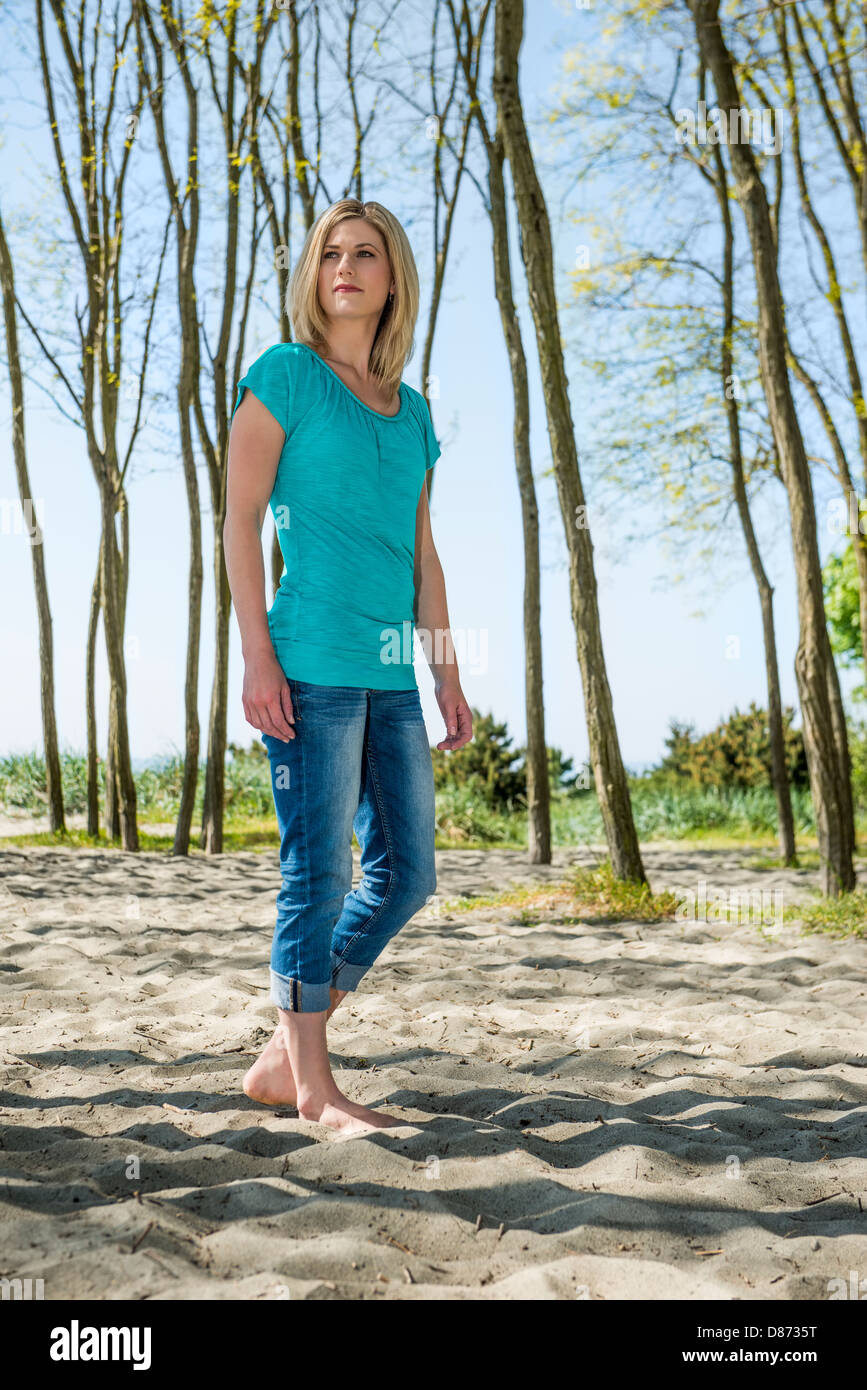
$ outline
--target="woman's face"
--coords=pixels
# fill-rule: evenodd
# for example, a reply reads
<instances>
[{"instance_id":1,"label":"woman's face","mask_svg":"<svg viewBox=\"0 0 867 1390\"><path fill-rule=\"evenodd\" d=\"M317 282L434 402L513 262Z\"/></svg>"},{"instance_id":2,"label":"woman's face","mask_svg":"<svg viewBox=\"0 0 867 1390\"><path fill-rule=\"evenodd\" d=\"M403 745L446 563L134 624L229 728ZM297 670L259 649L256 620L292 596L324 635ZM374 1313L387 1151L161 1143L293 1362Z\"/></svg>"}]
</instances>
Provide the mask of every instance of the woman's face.
<instances>
[{"instance_id":1,"label":"woman's face","mask_svg":"<svg viewBox=\"0 0 867 1390\"><path fill-rule=\"evenodd\" d=\"M328 317L338 319L372 317L377 323L389 293L394 291L394 282L388 262L384 241L378 229L359 216L342 220L331 232L323 249L318 278L318 293L321 306Z\"/></svg>"}]
</instances>

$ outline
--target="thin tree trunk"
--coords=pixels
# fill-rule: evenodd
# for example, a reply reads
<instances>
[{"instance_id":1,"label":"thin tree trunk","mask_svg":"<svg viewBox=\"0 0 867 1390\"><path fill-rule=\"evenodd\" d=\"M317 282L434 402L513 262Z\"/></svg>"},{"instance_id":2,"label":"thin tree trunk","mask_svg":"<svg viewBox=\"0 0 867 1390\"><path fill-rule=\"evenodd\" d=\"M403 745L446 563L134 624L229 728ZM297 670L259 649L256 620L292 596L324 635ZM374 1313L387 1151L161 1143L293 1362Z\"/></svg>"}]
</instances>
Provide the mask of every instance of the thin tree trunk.
<instances>
[{"instance_id":1,"label":"thin tree trunk","mask_svg":"<svg viewBox=\"0 0 867 1390\"><path fill-rule=\"evenodd\" d=\"M725 165L718 145L713 147L716 172L714 185L724 229L723 304L723 330L720 368L729 434L734 494L752 570L758 590L761 611L768 697L768 724L771 761L771 778L777 804L780 857L785 866L794 866L797 862L790 784L785 759L785 739L773 610L773 590L763 565L750 513L744 474L738 406L734 386L733 338L734 334L734 238Z\"/></svg>"},{"instance_id":2,"label":"thin tree trunk","mask_svg":"<svg viewBox=\"0 0 867 1390\"><path fill-rule=\"evenodd\" d=\"M839 686L826 626L812 484L804 444L796 414L787 368L785 318L766 192L750 144L731 141L728 146L736 183L736 193L747 220L755 270L759 315L758 334L762 379L776 448L789 500L798 596L800 636L795 664L804 728L804 738L817 825L823 892L835 896L854 887L854 833L848 747ZM737 121L740 101L731 58L723 39L718 16L718 0L690 0L702 57L713 76L719 109Z\"/></svg>"},{"instance_id":3,"label":"thin tree trunk","mask_svg":"<svg viewBox=\"0 0 867 1390\"><path fill-rule=\"evenodd\" d=\"M116 735L114 716L116 705L113 698L113 690L110 683L107 716L106 753L104 767L104 809L106 836L110 842L120 838L119 795L115 767L115 757ZM104 540L100 545L100 598L104 632L105 626L103 595L103 574L102 570L104 545Z\"/></svg>"},{"instance_id":4,"label":"thin tree trunk","mask_svg":"<svg viewBox=\"0 0 867 1390\"><path fill-rule=\"evenodd\" d=\"M834 46L829 45L822 34L818 17L808 10L804 17L820 42L825 60L820 71L811 55L796 4L790 6L802 56L810 72L818 100L836 145L844 169L850 181L860 233L863 264L867 272L867 127L863 120L851 74L850 53L863 61L864 46L862 37L851 22L851 14L847 13L845 24L840 21L835 0L825 0L825 9L835 34ZM829 98L824 79L830 72L838 92ZM867 31L867 19L862 19L863 26Z\"/></svg>"},{"instance_id":5,"label":"thin tree trunk","mask_svg":"<svg viewBox=\"0 0 867 1390\"><path fill-rule=\"evenodd\" d=\"M271 597L273 602L279 588L285 566L283 555L279 545L278 533L276 527L272 537L271 556L271 580L272 590Z\"/></svg>"},{"instance_id":6,"label":"thin tree trunk","mask_svg":"<svg viewBox=\"0 0 867 1390\"><path fill-rule=\"evenodd\" d=\"M25 519L30 521L30 541L39 638L40 674L40 698L49 824L51 831L66 831L55 707L52 622L45 568L44 543L32 496L26 449L23 382L18 344L13 263L2 221L0 217L0 288L2 292L8 368L12 403L12 444L19 494Z\"/></svg>"},{"instance_id":7,"label":"thin tree trunk","mask_svg":"<svg viewBox=\"0 0 867 1390\"><path fill-rule=\"evenodd\" d=\"M541 627L539 520L529 436L529 398L526 357L523 347L520 322L514 303L504 173L504 148L500 130L492 140L478 91L477 73L485 14L475 35L471 30L467 11L460 26L450 3L455 43L461 62L471 105L487 155L489 179L489 215L492 232L494 283L509 360L513 399L513 437L522 518L524 561L523 619L525 675L525 717L527 729L526 767L528 822L528 863L551 863L550 778L546 745Z\"/></svg>"},{"instance_id":8,"label":"thin tree trunk","mask_svg":"<svg viewBox=\"0 0 867 1390\"><path fill-rule=\"evenodd\" d=\"M87 752L86 784L87 788L87 834L96 838L99 833L99 801L97 728L95 694L95 655L101 600L100 582L102 565L102 544L100 550L96 574L92 586L86 652L86 706ZM106 787L108 786L106 768Z\"/></svg>"},{"instance_id":9,"label":"thin tree trunk","mask_svg":"<svg viewBox=\"0 0 867 1390\"><path fill-rule=\"evenodd\" d=\"M201 846L209 854L223 853L223 819L225 792L225 754L226 740L229 642L229 623L231 607L231 597L225 563L222 529L225 519L225 486L219 513L219 527L215 520L214 535L215 624L215 661L209 721L209 734Z\"/></svg>"},{"instance_id":10,"label":"thin tree trunk","mask_svg":"<svg viewBox=\"0 0 867 1390\"><path fill-rule=\"evenodd\" d=\"M175 176L166 132L164 104L165 82L162 44L155 30L149 7L137 0L135 6L140 52L144 49L141 20L146 24L156 67L156 84L152 84L148 73L145 79L156 132L158 149L175 228L179 317L181 334L181 354L177 393L181 456L187 498L190 545L188 576L188 625L184 692L185 726L184 769L173 846L173 855L188 856L199 771L200 729L198 701L203 575L201 510L190 417L199 374L200 357L194 271L198 242L199 216L198 143L198 94L190 72L186 30L167 3L160 12L184 87L187 104L187 163L184 199L180 197L181 182ZM188 222L184 215L186 205L189 209Z\"/></svg>"},{"instance_id":11,"label":"thin tree trunk","mask_svg":"<svg viewBox=\"0 0 867 1390\"><path fill-rule=\"evenodd\" d=\"M510 165L521 234L521 246L535 326L554 469L569 554L570 599L582 680L591 760L613 871L618 879L646 882L617 733L601 638L597 590L590 533L586 523L586 508L579 471L557 311L553 272L553 254L548 215L526 131L518 84L518 56L523 36L524 0L496 0L493 86L506 154Z\"/></svg>"},{"instance_id":12,"label":"thin tree trunk","mask_svg":"<svg viewBox=\"0 0 867 1390\"><path fill-rule=\"evenodd\" d=\"M112 808L123 849L136 851L139 847L136 817L136 791L131 765L127 716L127 685L123 644L123 621L119 606L123 602L125 586L122 562L118 552L114 523L115 509L114 491L109 482L102 490L102 518L103 522L100 584L101 588L103 623L110 679L109 728L107 770L106 819L109 823L109 783L114 789ZM111 765L111 778L108 774L109 761Z\"/></svg>"},{"instance_id":13,"label":"thin tree trunk","mask_svg":"<svg viewBox=\"0 0 867 1390\"><path fill-rule=\"evenodd\" d=\"M190 425L190 405L191 393L189 375L196 367L187 357L182 364L178 390L178 404L181 439L181 449L188 506L190 553L188 576L188 626L184 694L185 720L185 747L184 770L173 848L173 855L188 855L199 770L200 726L198 711L198 693L203 581L203 565L200 503ZM185 307L182 300L182 314L188 310L194 314L192 303Z\"/></svg>"},{"instance_id":14,"label":"thin tree trunk","mask_svg":"<svg viewBox=\"0 0 867 1390\"><path fill-rule=\"evenodd\" d=\"M85 430L89 460L99 490L101 517L100 596L110 680L108 756L106 767L106 819L110 835L117 828L125 850L138 850L135 785L132 774L126 708L127 688L123 644L123 621L128 573L128 543L122 473L118 466L117 436L119 383L122 370L122 300L119 282L123 229L123 195L133 141L125 137L117 148L110 115L116 114L116 82L127 61L124 49L130 33L130 17L117 14L93 19L91 53L85 53L88 21L83 10L77 17L74 41L69 28L70 14L60 0L51 0L57 43L69 76L69 89L75 109L72 122L58 111L44 25L44 0L36 0L35 11L40 63L49 126L61 188L84 273L86 308L81 311L77 329L82 391L73 390L62 369L59 374L75 400ZM110 91L98 90L96 53L104 53L108 42L112 60L105 64ZM125 535L123 555L118 554L114 517L119 506ZM77 164L65 155L62 143L67 136L78 141ZM138 118L142 100L140 86L130 114ZM146 365L146 352L139 372L143 390Z\"/></svg>"},{"instance_id":15,"label":"thin tree trunk","mask_svg":"<svg viewBox=\"0 0 867 1390\"><path fill-rule=\"evenodd\" d=\"M519 321L513 298L508 239L508 218L503 174L504 152L501 133L488 149L495 287L510 364L514 409L513 437L522 519L524 566L523 621L525 660L525 713L527 736L528 859L530 863L551 863L550 776L546 746L541 626L539 519L530 448L527 371Z\"/></svg>"},{"instance_id":16,"label":"thin tree trunk","mask_svg":"<svg viewBox=\"0 0 867 1390\"><path fill-rule=\"evenodd\" d=\"M228 11L224 31L226 42L223 91L216 91L216 70L210 65L215 99L220 111L225 145L226 215L226 261L220 330L210 366L214 394L215 440L209 438L198 390L194 402L195 417L208 469L212 509L215 603L214 668L208 726L207 759L201 829L201 846L209 855L223 852L223 834L231 597L224 557L223 529L225 518L230 403L226 395L240 377L239 363L231 381L228 364L238 276L238 244L240 220L240 169L247 161L243 151L244 133L261 118L260 77L266 39L273 29L278 11L272 8L264 20L257 40L255 60L245 70L240 61L237 40L237 11ZM235 109L240 77L247 91L247 107L236 122ZM255 266L255 255L251 255L247 285L248 303ZM256 239L253 226L253 247Z\"/></svg>"},{"instance_id":17,"label":"thin tree trunk","mask_svg":"<svg viewBox=\"0 0 867 1390\"><path fill-rule=\"evenodd\" d=\"M802 207L819 244L825 265L828 283L826 295L838 329L843 358L845 362L861 459L863 486L867 489L867 412L861 375L849 325L843 292L837 270L836 260L824 226L813 205L808 186L801 146L798 88L787 40L787 19L785 11L778 11L773 18L784 65L789 106L790 144ZM857 525L851 535L859 587L859 618L865 676L867 676L867 538ZM843 453L843 475L840 479L849 514L848 495L854 489L847 461ZM865 228L862 207L862 233ZM824 414L826 424L830 412Z\"/></svg>"}]
</instances>

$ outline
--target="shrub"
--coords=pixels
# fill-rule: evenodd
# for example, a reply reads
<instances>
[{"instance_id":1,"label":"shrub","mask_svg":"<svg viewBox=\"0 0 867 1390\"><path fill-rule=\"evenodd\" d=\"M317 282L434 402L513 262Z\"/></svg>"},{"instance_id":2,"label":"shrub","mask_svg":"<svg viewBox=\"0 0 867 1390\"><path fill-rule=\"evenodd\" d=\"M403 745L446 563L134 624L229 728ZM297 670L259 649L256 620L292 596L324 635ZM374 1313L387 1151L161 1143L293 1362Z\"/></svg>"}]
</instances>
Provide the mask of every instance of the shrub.
<instances>
[{"instance_id":1,"label":"shrub","mask_svg":"<svg viewBox=\"0 0 867 1390\"><path fill-rule=\"evenodd\" d=\"M650 776L659 780L689 781L699 786L740 789L772 786L771 761L767 714L753 702L744 714L737 710L715 729L697 738L692 725L684 725L670 720L670 732L665 741L668 753ZM802 733L790 727L795 711L787 706L783 712L785 762L791 787L808 786L807 765Z\"/></svg>"}]
</instances>

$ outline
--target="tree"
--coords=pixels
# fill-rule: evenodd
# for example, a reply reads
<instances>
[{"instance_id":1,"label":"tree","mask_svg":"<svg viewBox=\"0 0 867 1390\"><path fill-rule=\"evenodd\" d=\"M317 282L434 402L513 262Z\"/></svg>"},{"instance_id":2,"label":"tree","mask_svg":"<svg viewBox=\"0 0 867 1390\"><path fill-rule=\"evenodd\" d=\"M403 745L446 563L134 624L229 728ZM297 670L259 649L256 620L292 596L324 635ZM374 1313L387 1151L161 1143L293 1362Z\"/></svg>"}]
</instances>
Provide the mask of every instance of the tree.
<instances>
[{"instance_id":1,"label":"tree","mask_svg":"<svg viewBox=\"0 0 867 1390\"><path fill-rule=\"evenodd\" d=\"M174 855L188 855L197 784L200 742L198 695L203 575L200 498L191 424L194 403L201 416L199 331L194 276L200 221L198 154L199 134L198 94L192 76L186 35L168 0L160 11L181 77L187 108L187 140L186 167L183 185L174 173L167 135L164 105L165 81L162 45L155 29L149 5L135 0L139 61L148 95L175 233L177 294L180 328L180 360L177 378L177 404L180 434L180 451L188 505L190 548L187 605L188 616L186 666L184 689L185 731L184 771L173 848ZM147 28L157 79L152 83L147 69L142 21Z\"/></svg>"},{"instance_id":2,"label":"tree","mask_svg":"<svg viewBox=\"0 0 867 1390\"><path fill-rule=\"evenodd\" d=\"M493 85L506 156L510 166L521 234L520 242L535 327L555 476L569 554L570 593L594 778L615 877L646 883L617 733L601 638L597 589L584 495L579 472L553 280L553 256L549 220L526 129L518 85L518 56L523 36L524 0L496 0Z\"/></svg>"},{"instance_id":3,"label":"tree","mask_svg":"<svg viewBox=\"0 0 867 1390\"><path fill-rule=\"evenodd\" d=\"M94 588L102 613L110 683L106 775L106 823L109 836L120 835L124 849L137 850L136 794L130 759L124 631L129 570L129 521L125 479L140 425L151 329L162 262L160 257L146 325L138 381L136 416L124 457L118 434L120 390L123 373L121 289L125 186L143 100L140 76L130 114L119 113L118 86L132 25L130 16L116 11L111 22L97 14L89 36L84 6L76 16L78 31L73 42L64 0L50 0L61 51L74 95L77 161L68 159L62 139L68 127L58 108L45 28L45 0L37 0L36 15L42 82L62 193L81 262L87 297L86 308L78 318L78 348L81 391L75 389L39 333L35 334L73 401L85 433L88 458L100 493L101 527L98 575ZM88 742L89 784L95 788L96 743ZM122 154L116 171L113 145L122 119ZM107 36L112 57L108 63L100 48ZM100 91L101 74L108 73L108 92ZM91 678L94 658L88 650L87 670ZM88 723L90 731L92 692L88 690ZM120 516L121 545L115 527Z\"/></svg>"},{"instance_id":4,"label":"tree","mask_svg":"<svg viewBox=\"0 0 867 1390\"><path fill-rule=\"evenodd\" d=\"M703 61L713 76L718 104L736 138L727 142L739 200L745 216L753 254L759 310L759 344L763 383L772 430L789 501L798 595L800 638L795 662L817 828L823 892L835 896L854 887L854 817L851 786L851 767L842 701L825 622L812 483L787 371L785 313L777 267L776 247L765 187L751 146L737 138L741 105L732 58L724 40L718 16L718 0L689 0Z\"/></svg>"},{"instance_id":5,"label":"tree","mask_svg":"<svg viewBox=\"0 0 867 1390\"><path fill-rule=\"evenodd\" d=\"M39 633L40 667L40 691L49 824L52 831L65 830L64 806L56 721L52 622L44 560L44 540L35 511L29 477L25 431L23 379L18 342L13 264L2 219L0 215L0 289L2 293L8 366L12 401L12 443L20 498L25 517L30 519L31 551Z\"/></svg>"},{"instance_id":6,"label":"tree","mask_svg":"<svg viewBox=\"0 0 867 1390\"><path fill-rule=\"evenodd\" d=\"M513 430L515 462L521 509L524 565L523 626L525 661L525 716L528 734L526 780L528 819L528 862L551 863L550 781L546 750L541 625L539 514L530 448L530 424L527 367L519 317L514 302L504 170L504 145L501 129L492 136L478 89L478 72L489 5L484 3L475 34L469 8L464 4L459 24L452 0L448 0L455 39L474 116L484 148L488 169L488 198L481 193L491 227L494 282L510 370L514 417Z\"/></svg>"}]
</instances>

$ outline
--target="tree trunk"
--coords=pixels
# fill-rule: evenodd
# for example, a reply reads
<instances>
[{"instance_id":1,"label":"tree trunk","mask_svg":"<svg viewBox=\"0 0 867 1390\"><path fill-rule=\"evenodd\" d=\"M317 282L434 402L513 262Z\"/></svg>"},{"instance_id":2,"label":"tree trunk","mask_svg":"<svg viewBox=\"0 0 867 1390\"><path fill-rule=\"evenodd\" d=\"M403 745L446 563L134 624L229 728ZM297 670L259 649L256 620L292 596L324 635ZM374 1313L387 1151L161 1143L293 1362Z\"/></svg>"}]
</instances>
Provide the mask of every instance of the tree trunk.
<instances>
[{"instance_id":1,"label":"tree trunk","mask_svg":"<svg viewBox=\"0 0 867 1390\"><path fill-rule=\"evenodd\" d=\"M185 716L185 747L184 772L173 846L173 855L188 855L197 784L200 741L200 725L198 713L198 693L203 574L200 503L190 425L190 393L184 377L189 365L185 362L182 366L182 375L178 393L181 447L188 506L190 545L188 581L188 628L184 694Z\"/></svg>"},{"instance_id":2,"label":"tree trunk","mask_svg":"<svg viewBox=\"0 0 867 1390\"><path fill-rule=\"evenodd\" d=\"M188 626L184 694L185 722L185 749L182 785L172 853L178 856L188 855L199 769L200 723L198 713L198 695L203 577L200 499L190 418L198 386L200 351L194 269L198 243L200 203L197 168L198 154L198 92L189 70L187 35L168 4L160 12L184 88L187 107L187 166L183 202L180 195L182 183L173 170L165 119L165 86L162 43L155 30L153 16L146 5L136 9L140 50L145 47L141 23L146 26L154 54L157 82L152 85L148 75L148 95L155 127L160 160L175 227L181 354L177 393L181 456L187 498L190 544L188 579Z\"/></svg>"},{"instance_id":3,"label":"tree trunk","mask_svg":"<svg viewBox=\"0 0 867 1390\"><path fill-rule=\"evenodd\" d=\"M525 716L527 728L526 770L528 821L528 860L532 863L551 863L550 780L545 733L541 622L538 507L533 476L529 437L529 399L526 364L519 319L514 306L509 244L507 204L503 172L505 158L501 131L492 140L476 83L484 20L474 36L467 16L459 27L452 12L455 42L470 98L470 109L476 120L488 159L490 203L488 209L492 231L494 282L509 359L512 383L514 444L522 519L525 572L523 606L525 682ZM467 130L461 148L463 158Z\"/></svg>"},{"instance_id":4,"label":"tree trunk","mask_svg":"<svg viewBox=\"0 0 867 1390\"><path fill-rule=\"evenodd\" d=\"M525 715L527 730L528 861L532 863L551 863L550 784L545 728L541 626L539 520L529 440L529 401L526 364L518 315L514 305L509 253L507 208L503 174L504 155L502 137L498 130L495 141L487 141L495 287L509 358L514 406L514 445L522 518L524 562L523 620L525 655Z\"/></svg>"},{"instance_id":5,"label":"tree trunk","mask_svg":"<svg viewBox=\"0 0 867 1390\"><path fill-rule=\"evenodd\" d=\"M778 836L781 860L785 866L794 866L797 862L790 786L785 759L785 740L773 611L773 590L763 565L750 513L744 474L738 406L734 385L735 379L733 349L734 321L734 231L730 212L727 174L719 146L714 146L716 176L714 185L724 229L723 280L723 329L720 368L729 435L734 494L752 570L758 590L761 611L768 695L768 723L771 758L771 778L778 809Z\"/></svg>"},{"instance_id":6,"label":"tree trunk","mask_svg":"<svg viewBox=\"0 0 867 1390\"><path fill-rule=\"evenodd\" d=\"M104 811L107 840L111 841L120 839L119 795L115 770L115 757L116 735L114 720L115 705L112 688L110 683L107 722L106 753L104 768L105 803ZM102 598L102 577L100 583L100 594ZM100 558L104 546L100 546Z\"/></svg>"},{"instance_id":7,"label":"tree trunk","mask_svg":"<svg viewBox=\"0 0 867 1390\"><path fill-rule=\"evenodd\" d=\"M225 564L222 528L225 517L225 500L220 512L219 527L215 522L214 568L216 597L215 630L215 661L209 721L208 755L204 796L201 847L209 854L223 853L223 820L225 789L225 754L226 742L230 608L231 598Z\"/></svg>"},{"instance_id":8,"label":"tree trunk","mask_svg":"<svg viewBox=\"0 0 867 1390\"><path fill-rule=\"evenodd\" d=\"M106 775L106 819L108 823L109 785L114 787L119 836L124 849L133 851L139 848L136 818L136 791L131 766L127 713L127 688L123 642L123 626L119 608L124 596L124 575L117 547L114 518L116 505L114 488L109 483L101 489L102 512L101 589L103 623L110 681L108 756L112 776Z\"/></svg>"},{"instance_id":9,"label":"tree trunk","mask_svg":"<svg viewBox=\"0 0 867 1390\"><path fill-rule=\"evenodd\" d=\"M100 580L102 565L102 544L100 548L97 570L92 587L86 653L86 703L87 759L86 779L87 793L87 834L97 838L99 831L98 746L95 695L95 654L101 599ZM108 785L106 768L106 789Z\"/></svg>"},{"instance_id":10,"label":"tree trunk","mask_svg":"<svg viewBox=\"0 0 867 1390\"><path fill-rule=\"evenodd\" d=\"M556 305L550 225L526 130L518 86L518 55L523 35L523 0L496 0L493 88L507 157L511 168L520 229L520 241L535 325L554 470L567 539L571 606L583 687L591 761L614 874L617 878L646 883L617 734L602 645L592 547L578 465Z\"/></svg>"},{"instance_id":11,"label":"tree trunk","mask_svg":"<svg viewBox=\"0 0 867 1390\"><path fill-rule=\"evenodd\" d=\"M273 602L280 584L285 565L284 559L279 544L278 534L276 528L272 537L271 556L271 598Z\"/></svg>"},{"instance_id":12,"label":"tree trunk","mask_svg":"<svg viewBox=\"0 0 867 1390\"><path fill-rule=\"evenodd\" d=\"M751 146L735 141L728 143L738 198L744 212L752 248L759 314L758 335L762 378L775 445L789 500L793 551L796 570L800 634L795 666L800 698L811 790L816 816L823 892L835 896L856 886L852 858L855 838L849 770L849 754L838 682L826 626L812 484L804 444L796 414L787 370L785 319L767 198ZM713 76L720 111L738 113L740 101L731 58L723 39L718 17L718 0L690 0L703 59Z\"/></svg>"},{"instance_id":13,"label":"tree trunk","mask_svg":"<svg viewBox=\"0 0 867 1390\"><path fill-rule=\"evenodd\" d=\"M23 383L18 345L13 264L3 225L0 218L0 287L2 291L8 367L12 404L12 443L18 488L25 520L30 522L30 540L39 637L40 671L40 696L49 824L51 831L66 831L55 708L52 622L44 560L44 537L40 529L31 490L26 450Z\"/></svg>"},{"instance_id":14,"label":"tree trunk","mask_svg":"<svg viewBox=\"0 0 867 1390\"><path fill-rule=\"evenodd\" d=\"M788 44L786 10L778 9L774 15L775 28L783 60L789 104L790 145L803 211L813 230L822 253L828 280L826 295L838 329L842 356L845 362L861 460L862 478L867 479L867 411L864 407L865 396L856 349L849 326L845 300L831 243L824 226L815 209L810 194L801 148L798 88ZM856 523L851 534L859 587L859 617L864 669L867 677L867 541L862 531L857 507L851 508L849 494L855 491L846 456L833 430L832 448L839 448L838 470L846 504L847 518L854 509ZM803 51L804 36L799 21L794 16ZM831 422L830 412L821 411L826 426ZM848 60L842 64L843 77L848 77ZM862 236L866 225L861 207ZM845 47L845 38L840 32L841 47ZM867 164L864 175L867 180Z\"/></svg>"},{"instance_id":15,"label":"tree trunk","mask_svg":"<svg viewBox=\"0 0 867 1390\"><path fill-rule=\"evenodd\" d=\"M67 66L74 117L59 113L55 99L55 83L44 24L44 2L40 0L34 7L43 87L59 182L82 263L85 292L74 335L78 347L81 397L75 396L86 436L88 455L100 496L100 599L110 678L108 754L106 768L106 806L109 834L116 827L126 850L137 850L136 797L131 767L126 704L127 689L123 642L123 631L128 575L128 527L117 446L118 389L122 364L122 300L120 273L123 238L123 195L133 142L130 136L118 142L110 121L117 108L114 85L128 58L123 51L130 34L129 22L113 29L110 21L94 20L92 53L87 56L87 19L81 14L74 43L70 35L66 7L55 2L50 6L57 30L56 54ZM124 553L119 556L114 518L119 507L124 535ZM77 142L77 167L63 150L66 136ZM96 96L96 68L105 73L110 88ZM106 43L115 45L113 60L96 63ZM139 88L131 113L138 117L141 104L141 75L137 68ZM140 373L143 387L146 352ZM97 110L104 112L104 120L94 117Z\"/></svg>"}]
</instances>

